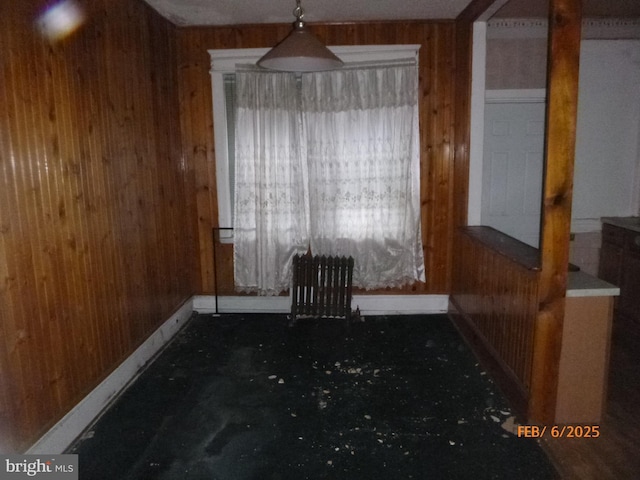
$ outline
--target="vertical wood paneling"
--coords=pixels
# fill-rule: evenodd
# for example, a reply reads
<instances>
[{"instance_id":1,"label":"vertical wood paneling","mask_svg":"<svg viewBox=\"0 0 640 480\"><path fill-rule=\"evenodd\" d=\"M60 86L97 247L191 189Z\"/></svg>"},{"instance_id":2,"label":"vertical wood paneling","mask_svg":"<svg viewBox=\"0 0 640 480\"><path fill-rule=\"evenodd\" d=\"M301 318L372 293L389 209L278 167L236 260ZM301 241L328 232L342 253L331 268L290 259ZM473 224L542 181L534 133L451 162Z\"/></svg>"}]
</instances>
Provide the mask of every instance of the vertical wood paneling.
<instances>
[{"instance_id":1,"label":"vertical wood paneling","mask_svg":"<svg viewBox=\"0 0 640 480\"><path fill-rule=\"evenodd\" d=\"M27 0L0 4L0 43L4 48L0 60L0 353L0 451L21 451L60 418L141 343L164 320L197 289L199 268L194 207L190 194L194 172L182 152L175 37L175 28L141 2L126 0L81 1L87 22L71 36L53 45L39 35L32 22L42 2Z\"/></svg>"},{"instance_id":2,"label":"vertical wood paneling","mask_svg":"<svg viewBox=\"0 0 640 480\"><path fill-rule=\"evenodd\" d=\"M581 7L578 0L551 0L550 5L550 30L548 83L549 97L547 113L544 196L540 259L535 262L541 271L531 281L526 280L530 275L520 268L514 268L519 262L499 262L500 242L483 245L479 251L470 252L468 229L459 229L455 236L456 252L464 252L461 257L456 258L451 298L457 314L462 316L461 328L469 327L465 334L469 339L478 332L482 342L481 348L503 371L512 370L523 392L515 392L528 422L553 423L555 412L567 276L578 83ZM457 204L455 212L457 225L465 225L468 182L468 149L472 22L493 0L474 0L457 20L456 45L457 58L456 151L455 197Z\"/></svg>"},{"instance_id":3,"label":"vertical wood paneling","mask_svg":"<svg viewBox=\"0 0 640 480\"><path fill-rule=\"evenodd\" d=\"M530 393L533 350L533 337L538 309L538 291L539 271L531 268L531 263L522 263L515 257L509 257L499 249L506 242L517 242L498 232L492 232L484 227L472 227L461 231L457 253L454 283L455 287L451 297L453 303L458 311L463 314L470 327L481 337L485 348L511 379L516 378L518 390ZM478 241L477 233L488 241Z\"/></svg>"},{"instance_id":4,"label":"vertical wood paneling","mask_svg":"<svg viewBox=\"0 0 640 480\"><path fill-rule=\"evenodd\" d=\"M454 84L456 55L454 38L455 30L454 22L432 22L409 21L348 24L318 24L310 26L316 35L327 45L420 44L420 73L421 191L422 220L427 282L395 290L374 291L369 293L435 294L448 292L451 281L451 266L454 213L457 203L453 190L454 172L453 152L454 126L456 111ZM196 185L202 288L203 292L213 292L212 227L228 225L218 225L215 174L215 156L212 127L212 104L208 49L270 47L286 36L291 28L289 24L231 27L183 28L178 31L181 116L185 158L196 167ZM232 246L219 244L216 251L219 294L233 293Z\"/></svg>"},{"instance_id":5,"label":"vertical wood paneling","mask_svg":"<svg viewBox=\"0 0 640 480\"><path fill-rule=\"evenodd\" d=\"M209 88L205 88L207 78L201 78L200 74L209 70L209 62L206 47L202 45L197 35L185 41L180 41L178 45L178 56L180 60L178 80L180 95L180 117L184 149L183 156L194 169L195 175L195 204L197 211L200 271L201 275L200 282L203 286L204 291L212 291L210 285L213 274L213 260L211 230L217 217L217 205L213 204L211 192L216 184L215 168L211 168L213 149L213 118L212 109L211 82L208 78ZM205 82L204 86L199 84Z\"/></svg>"},{"instance_id":6,"label":"vertical wood paneling","mask_svg":"<svg viewBox=\"0 0 640 480\"><path fill-rule=\"evenodd\" d=\"M469 179L469 155L471 112L470 108L471 87L472 33L473 25L472 21L458 19L456 23L455 40L455 59L456 63L455 88L455 119L453 196L455 200L455 205L453 213L455 227L467 225L467 214ZM457 234L454 234L454 244L457 240Z\"/></svg>"}]
</instances>

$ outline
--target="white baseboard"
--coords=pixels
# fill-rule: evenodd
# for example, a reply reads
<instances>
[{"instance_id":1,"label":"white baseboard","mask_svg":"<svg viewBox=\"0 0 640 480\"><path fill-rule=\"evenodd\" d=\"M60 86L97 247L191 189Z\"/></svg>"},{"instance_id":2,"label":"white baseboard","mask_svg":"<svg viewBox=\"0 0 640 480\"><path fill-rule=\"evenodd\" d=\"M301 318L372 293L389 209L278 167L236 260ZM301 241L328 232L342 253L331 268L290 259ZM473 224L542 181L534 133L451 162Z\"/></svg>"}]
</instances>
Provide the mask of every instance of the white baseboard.
<instances>
[{"instance_id":1,"label":"white baseboard","mask_svg":"<svg viewBox=\"0 0 640 480\"><path fill-rule=\"evenodd\" d=\"M290 311L291 301L290 296L221 296L217 298L217 313L285 313ZM216 297L207 295L193 296L193 310L201 313L216 313Z\"/></svg>"},{"instance_id":2,"label":"white baseboard","mask_svg":"<svg viewBox=\"0 0 640 480\"><path fill-rule=\"evenodd\" d=\"M435 314L447 312L449 295L354 295L352 302L352 308L359 307L362 315L397 315L420 314Z\"/></svg>"},{"instance_id":3,"label":"white baseboard","mask_svg":"<svg viewBox=\"0 0 640 480\"><path fill-rule=\"evenodd\" d=\"M24 453L29 454L62 454L82 432L93 423L101 413L124 389L128 384L140 374L144 367L178 331L192 315L193 309L193 299L189 299L167 320L139 347L102 382L83 399L33 445Z\"/></svg>"},{"instance_id":4,"label":"white baseboard","mask_svg":"<svg viewBox=\"0 0 640 480\"><path fill-rule=\"evenodd\" d=\"M449 295L354 295L352 301L352 309L359 307L362 315L431 314L447 312ZM218 313L288 313L291 309L291 299L287 296L222 296L217 299ZM216 313L216 296L203 296L193 297L193 309L200 313Z\"/></svg>"}]
</instances>

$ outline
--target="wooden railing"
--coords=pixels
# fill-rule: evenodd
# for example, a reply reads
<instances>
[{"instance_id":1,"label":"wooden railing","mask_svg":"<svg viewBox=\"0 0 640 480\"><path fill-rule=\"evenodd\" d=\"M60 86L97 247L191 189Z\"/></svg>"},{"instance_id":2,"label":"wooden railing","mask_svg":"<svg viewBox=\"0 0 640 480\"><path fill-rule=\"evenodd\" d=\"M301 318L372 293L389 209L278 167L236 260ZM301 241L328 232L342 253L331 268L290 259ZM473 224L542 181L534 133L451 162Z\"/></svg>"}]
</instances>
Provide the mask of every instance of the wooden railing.
<instances>
[{"instance_id":1,"label":"wooden railing","mask_svg":"<svg viewBox=\"0 0 640 480\"><path fill-rule=\"evenodd\" d=\"M489 227L466 227L458 230L454 282L454 289L451 296L451 313L456 325L474 348L475 352L492 371L493 376L511 398L513 407L525 415L530 391L533 353L533 338L538 306L538 283L539 279L538 250Z\"/></svg>"}]
</instances>

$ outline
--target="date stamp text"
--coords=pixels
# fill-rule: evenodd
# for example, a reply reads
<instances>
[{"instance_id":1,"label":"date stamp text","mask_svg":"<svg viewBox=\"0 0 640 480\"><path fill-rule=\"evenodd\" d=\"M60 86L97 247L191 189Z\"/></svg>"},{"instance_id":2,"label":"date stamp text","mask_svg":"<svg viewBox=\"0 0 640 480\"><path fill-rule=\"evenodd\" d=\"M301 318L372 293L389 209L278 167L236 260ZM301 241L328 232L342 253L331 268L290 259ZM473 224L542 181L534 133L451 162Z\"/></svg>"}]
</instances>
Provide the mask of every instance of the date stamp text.
<instances>
[{"instance_id":1,"label":"date stamp text","mask_svg":"<svg viewBox=\"0 0 640 480\"><path fill-rule=\"evenodd\" d=\"M548 436L555 438L598 438L601 434L599 425L554 425L550 426L546 425L517 425L517 437L542 438Z\"/></svg>"}]
</instances>

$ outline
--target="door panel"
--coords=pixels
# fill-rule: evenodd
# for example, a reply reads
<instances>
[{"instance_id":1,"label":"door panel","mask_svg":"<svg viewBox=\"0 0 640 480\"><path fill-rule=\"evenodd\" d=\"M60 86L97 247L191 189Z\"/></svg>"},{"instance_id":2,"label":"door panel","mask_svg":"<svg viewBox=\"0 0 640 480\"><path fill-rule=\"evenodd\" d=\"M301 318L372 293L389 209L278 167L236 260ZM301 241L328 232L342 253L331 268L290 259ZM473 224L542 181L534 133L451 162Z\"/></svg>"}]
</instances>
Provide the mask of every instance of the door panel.
<instances>
[{"instance_id":1,"label":"door panel","mask_svg":"<svg viewBox=\"0 0 640 480\"><path fill-rule=\"evenodd\" d=\"M481 218L482 224L491 226L530 245L538 247L539 241L544 143L544 126L545 103L488 103L485 108L485 127Z\"/></svg>"}]
</instances>

